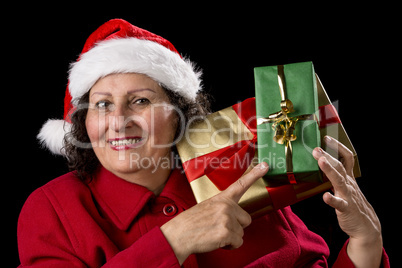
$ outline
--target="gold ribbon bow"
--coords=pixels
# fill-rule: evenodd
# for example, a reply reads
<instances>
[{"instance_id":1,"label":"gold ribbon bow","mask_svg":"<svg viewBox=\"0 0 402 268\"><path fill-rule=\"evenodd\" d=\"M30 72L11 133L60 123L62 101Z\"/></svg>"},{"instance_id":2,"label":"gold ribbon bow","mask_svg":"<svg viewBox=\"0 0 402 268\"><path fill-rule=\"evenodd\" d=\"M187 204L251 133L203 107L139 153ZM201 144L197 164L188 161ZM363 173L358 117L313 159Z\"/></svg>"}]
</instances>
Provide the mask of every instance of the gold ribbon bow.
<instances>
[{"instance_id":1,"label":"gold ribbon bow","mask_svg":"<svg viewBox=\"0 0 402 268\"><path fill-rule=\"evenodd\" d=\"M275 134L273 140L279 144L284 144L285 146L286 167L288 179L292 185L296 183L295 177L293 173L292 150L291 142L296 140L297 138L295 131L296 123L300 120L315 120L315 115L313 114L301 115L293 117L287 115L295 111L292 102L287 98L286 93L286 86L285 82L284 75L283 65L278 65L278 82L280 90L281 98L282 98L280 106L281 106L281 110L275 113L270 114L267 118L257 118L257 124L260 125L266 123L272 123L272 129L275 130Z\"/></svg>"}]
</instances>

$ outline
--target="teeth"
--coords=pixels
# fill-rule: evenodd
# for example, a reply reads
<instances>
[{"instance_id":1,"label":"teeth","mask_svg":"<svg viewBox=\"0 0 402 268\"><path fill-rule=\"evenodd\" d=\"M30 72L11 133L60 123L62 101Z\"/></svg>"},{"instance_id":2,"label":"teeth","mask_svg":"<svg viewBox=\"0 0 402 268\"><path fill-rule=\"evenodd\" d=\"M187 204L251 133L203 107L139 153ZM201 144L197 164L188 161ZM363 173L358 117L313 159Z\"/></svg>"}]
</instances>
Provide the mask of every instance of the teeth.
<instances>
[{"instance_id":1,"label":"teeth","mask_svg":"<svg viewBox=\"0 0 402 268\"><path fill-rule=\"evenodd\" d=\"M137 143L141 140L141 138L138 138L134 139L127 139L111 141L110 143L114 146L122 146L129 145Z\"/></svg>"}]
</instances>

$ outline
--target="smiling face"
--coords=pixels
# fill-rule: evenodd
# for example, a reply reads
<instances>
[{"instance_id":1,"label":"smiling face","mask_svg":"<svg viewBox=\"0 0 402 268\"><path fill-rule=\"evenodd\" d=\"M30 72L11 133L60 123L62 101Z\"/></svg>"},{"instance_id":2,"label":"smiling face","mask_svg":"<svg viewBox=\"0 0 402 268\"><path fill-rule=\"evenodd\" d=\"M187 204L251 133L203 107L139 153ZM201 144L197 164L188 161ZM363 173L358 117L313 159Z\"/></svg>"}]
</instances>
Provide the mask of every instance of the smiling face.
<instances>
[{"instance_id":1,"label":"smiling face","mask_svg":"<svg viewBox=\"0 0 402 268\"><path fill-rule=\"evenodd\" d=\"M133 178L132 174L142 174L170 172L161 170L161 161L168 161L177 125L177 116L171 105L165 92L159 84L145 75L129 73L130 74L111 74L99 80L91 89L89 93L89 106L86 119L86 129L96 155L103 167L120 177L136 182ZM164 167L169 166L164 162Z\"/></svg>"}]
</instances>

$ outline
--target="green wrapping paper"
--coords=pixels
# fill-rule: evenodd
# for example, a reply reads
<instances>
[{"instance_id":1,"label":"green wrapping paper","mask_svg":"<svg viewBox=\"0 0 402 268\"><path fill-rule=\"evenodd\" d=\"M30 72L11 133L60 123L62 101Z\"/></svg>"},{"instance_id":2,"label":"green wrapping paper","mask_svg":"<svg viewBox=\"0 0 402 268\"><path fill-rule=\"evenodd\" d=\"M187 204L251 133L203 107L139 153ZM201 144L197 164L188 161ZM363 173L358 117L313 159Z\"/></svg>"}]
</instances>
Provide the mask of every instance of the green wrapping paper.
<instances>
[{"instance_id":1,"label":"green wrapping paper","mask_svg":"<svg viewBox=\"0 0 402 268\"><path fill-rule=\"evenodd\" d=\"M294 183L298 181L321 181L321 176L317 162L312 155L312 150L321 145L320 134L317 122L318 110L318 105L316 79L312 62L304 62L278 66L259 67L254 69L256 102L258 149L259 162L264 161L268 163L270 168L267 174L264 178L270 186ZM282 131L290 129L291 124L295 124L293 133L296 138L290 142L285 140L284 144L277 143L274 138L279 131L282 125L288 127L283 127ZM267 118L280 118L273 115L283 113L284 110L280 104L289 99L293 105L293 110L286 114L286 119L290 118L294 122L289 124L284 123L286 120L280 122ZM283 114L281 118L285 117Z\"/></svg>"}]
</instances>

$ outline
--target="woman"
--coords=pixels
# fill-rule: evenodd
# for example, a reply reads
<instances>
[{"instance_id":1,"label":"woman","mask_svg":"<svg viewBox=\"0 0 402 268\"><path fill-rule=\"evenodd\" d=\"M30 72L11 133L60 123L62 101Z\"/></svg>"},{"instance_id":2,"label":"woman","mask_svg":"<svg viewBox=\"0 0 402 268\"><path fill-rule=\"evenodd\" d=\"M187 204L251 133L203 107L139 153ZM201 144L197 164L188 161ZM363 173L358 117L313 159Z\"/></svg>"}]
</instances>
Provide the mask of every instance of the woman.
<instances>
[{"instance_id":1,"label":"woman","mask_svg":"<svg viewBox=\"0 0 402 268\"><path fill-rule=\"evenodd\" d=\"M183 173L176 163L173 144L180 138L187 121L194 116L202 116L208 112L208 103L201 90L200 75L188 60L182 59L171 43L161 37L136 27L123 20L111 20L95 31L88 39L79 60L71 67L66 95L64 120L49 120L40 131L39 138L52 152L65 155L72 171L50 182L30 195L21 212L18 228L18 238L21 267L177 267L181 265L185 267L299 267L327 267L328 248L322 238L308 230L298 217L288 207L253 220L237 203L251 184L266 173L269 167L266 163L261 163L224 191L210 199L197 205ZM350 151L329 136L326 141L330 147L338 147L343 161L338 161L319 148L314 149L313 155L334 186L334 194L324 193L324 202L336 209L340 226L350 237L341 251L335 264L336 267L389 267L387 257L382 247L381 227L374 211L359 189L352 175L353 159Z\"/></svg>"}]
</instances>

